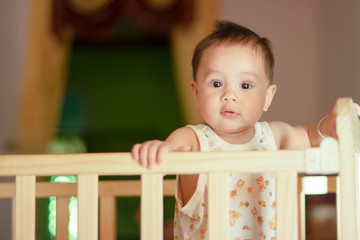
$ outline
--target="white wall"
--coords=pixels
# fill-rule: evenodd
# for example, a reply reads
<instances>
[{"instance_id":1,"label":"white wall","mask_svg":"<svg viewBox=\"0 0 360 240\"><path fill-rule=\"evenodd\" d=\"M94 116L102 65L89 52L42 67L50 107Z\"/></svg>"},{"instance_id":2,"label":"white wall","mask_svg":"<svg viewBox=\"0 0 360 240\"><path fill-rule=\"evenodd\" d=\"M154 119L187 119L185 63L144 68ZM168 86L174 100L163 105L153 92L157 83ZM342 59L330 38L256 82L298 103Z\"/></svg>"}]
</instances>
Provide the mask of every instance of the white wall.
<instances>
[{"instance_id":1,"label":"white wall","mask_svg":"<svg viewBox=\"0 0 360 240\"><path fill-rule=\"evenodd\" d=\"M337 98L347 96L359 101L360 79L360 70L356 65L360 63L360 47L356 46L360 37L359 19L360 13L360 1L352 1L323 0L315 1L310 0L296 1L274 0L263 0L253 1L247 0L220 0L218 18L233 21L246 26L263 36L269 38L273 43L275 58L275 82L278 86L278 91L271 108L263 117L268 120L281 120L296 125L306 125L316 122L331 109Z\"/></svg>"},{"instance_id":2,"label":"white wall","mask_svg":"<svg viewBox=\"0 0 360 240\"><path fill-rule=\"evenodd\" d=\"M339 96L351 96L356 102L360 103L360 1L354 0L339 1L335 0L326 0L326 4L322 4L321 15L322 36L321 54L323 59L322 64L323 77L322 82L324 90L322 106L326 107Z\"/></svg>"}]
</instances>

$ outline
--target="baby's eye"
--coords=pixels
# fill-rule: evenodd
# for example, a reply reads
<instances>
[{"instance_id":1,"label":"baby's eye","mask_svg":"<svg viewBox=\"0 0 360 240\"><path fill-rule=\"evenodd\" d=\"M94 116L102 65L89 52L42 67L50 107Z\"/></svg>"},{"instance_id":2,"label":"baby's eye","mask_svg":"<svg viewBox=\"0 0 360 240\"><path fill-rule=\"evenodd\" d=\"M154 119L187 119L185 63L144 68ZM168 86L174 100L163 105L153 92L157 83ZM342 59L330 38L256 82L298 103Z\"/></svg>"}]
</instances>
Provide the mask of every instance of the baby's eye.
<instances>
[{"instance_id":1,"label":"baby's eye","mask_svg":"<svg viewBox=\"0 0 360 240\"><path fill-rule=\"evenodd\" d=\"M209 84L213 87L218 88L224 85L222 83L221 81L213 81Z\"/></svg>"},{"instance_id":2,"label":"baby's eye","mask_svg":"<svg viewBox=\"0 0 360 240\"><path fill-rule=\"evenodd\" d=\"M250 89L252 86L248 83L243 83L242 85L241 83L241 88L244 89Z\"/></svg>"}]
</instances>

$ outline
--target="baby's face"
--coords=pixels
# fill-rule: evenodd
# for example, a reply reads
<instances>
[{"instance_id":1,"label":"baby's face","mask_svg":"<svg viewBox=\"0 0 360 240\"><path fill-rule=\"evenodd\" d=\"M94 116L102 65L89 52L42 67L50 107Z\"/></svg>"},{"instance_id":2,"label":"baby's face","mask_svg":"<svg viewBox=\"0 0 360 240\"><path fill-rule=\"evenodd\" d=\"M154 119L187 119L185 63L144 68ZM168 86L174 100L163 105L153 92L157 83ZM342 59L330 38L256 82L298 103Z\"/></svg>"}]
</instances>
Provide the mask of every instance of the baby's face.
<instances>
[{"instance_id":1,"label":"baby's face","mask_svg":"<svg viewBox=\"0 0 360 240\"><path fill-rule=\"evenodd\" d=\"M196 76L196 83L192 84L195 101L204 120L218 133L228 134L235 133L240 133L251 129L260 118L262 114L269 106L276 89L274 85L269 86L269 81L266 74L264 62L261 52L256 50L250 46L236 45L225 44L227 45L212 46L205 50L203 53Z\"/></svg>"}]
</instances>

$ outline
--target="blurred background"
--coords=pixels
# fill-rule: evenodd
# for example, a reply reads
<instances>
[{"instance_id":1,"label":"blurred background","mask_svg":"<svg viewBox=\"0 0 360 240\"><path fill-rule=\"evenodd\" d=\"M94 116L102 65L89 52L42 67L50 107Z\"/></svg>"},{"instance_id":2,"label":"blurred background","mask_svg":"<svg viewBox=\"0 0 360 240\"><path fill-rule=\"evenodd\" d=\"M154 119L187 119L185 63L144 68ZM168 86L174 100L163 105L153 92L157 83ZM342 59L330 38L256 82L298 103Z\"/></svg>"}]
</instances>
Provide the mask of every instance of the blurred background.
<instances>
[{"instance_id":1,"label":"blurred background","mask_svg":"<svg viewBox=\"0 0 360 240\"><path fill-rule=\"evenodd\" d=\"M195 109L190 91L192 51L197 42L211 31L216 19L229 20L248 27L272 41L276 64L274 78L278 91L270 110L263 116L263 120L282 120L294 125L310 125L329 112L339 97L352 97L356 102L360 102L360 46L360 31L358 25L360 21L360 2L355 0L286 1L282 0L265 1L231 0L16 0L0 0L0 148L0 154L76 153L87 152L128 152L134 143L150 139L165 139L173 130L186 124L195 124L201 121ZM0 200L0 239L11 239L11 201ZM118 239L138 239L136 221L128 226L119 219ZM326 214L333 210L334 196L327 196L322 205L320 199L312 200L326 211L314 210L325 213L326 226L333 224L334 218ZM128 212L129 217L137 213L137 200L122 200L121 204L136 205ZM336 239L336 235L313 237L310 230L308 239ZM49 232L39 232L39 239L48 239L52 237ZM44 224L47 224L48 209L43 211ZM49 200L45 200L39 206L48 205ZM1 181L12 181L3 177ZM170 220L172 211L170 206L169 215ZM315 217L319 214L308 214Z\"/></svg>"}]
</instances>

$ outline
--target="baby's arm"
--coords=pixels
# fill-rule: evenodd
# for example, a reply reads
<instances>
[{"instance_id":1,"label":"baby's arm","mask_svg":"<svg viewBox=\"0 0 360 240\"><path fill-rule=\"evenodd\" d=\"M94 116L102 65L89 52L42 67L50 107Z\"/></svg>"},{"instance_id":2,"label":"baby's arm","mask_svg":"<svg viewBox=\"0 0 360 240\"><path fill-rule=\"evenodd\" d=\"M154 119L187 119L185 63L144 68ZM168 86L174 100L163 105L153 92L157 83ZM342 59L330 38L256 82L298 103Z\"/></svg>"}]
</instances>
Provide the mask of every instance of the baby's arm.
<instances>
[{"instance_id":1,"label":"baby's arm","mask_svg":"<svg viewBox=\"0 0 360 240\"><path fill-rule=\"evenodd\" d=\"M161 164L165 156L168 152L177 151L183 151L181 152L190 151L198 151L197 143L197 139L195 134L191 128L187 127L183 127L176 130L170 134L168 138L164 141L156 140L152 140L139 144L135 144L132 149L132 157L139 162L139 164L145 167L152 168L156 164Z\"/></svg>"},{"instance_id":2,"label":"baby's arm","mask_svg":"<svg viewBox=\"0 0 360 240\"><path fill-rule=\"evenodd\" d=\"M273 122L269 123L274 135L277 145L279 149L302 149L310 147L318 147L324 136L328 137L332 137L337 139L336 126L336 116L337 118L336 108L334 107L328 115L319 121L319 122L308 127L301 126L293 127L286 123L280 122ZM354 104L354 107L360 117L360 108L358 104Z\"/></svg>"},{"instance_id":3,"label":"baby's arm","mask_svg":"<svg viewBox=\"0 0 360 240\"><path fill-rule=\"evenodd\" d=\"M142 166L146 167L151 168L156 164L161 164L163 161L165 156L168 152L175 151L199 151L200 149L199 143L197 138L194 132L191 128L187 127L183 127L174 131L165 141L154 140L150 141L140 144L135 144L132 149L132 157L139 162ZM181 200L184 205L189 201L195 190L197 185L198 174L187 174L179 176L180 182L180 192Z\"/></svg>"}]
</instances>

